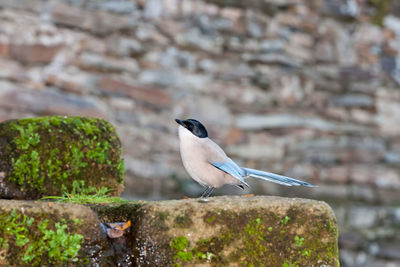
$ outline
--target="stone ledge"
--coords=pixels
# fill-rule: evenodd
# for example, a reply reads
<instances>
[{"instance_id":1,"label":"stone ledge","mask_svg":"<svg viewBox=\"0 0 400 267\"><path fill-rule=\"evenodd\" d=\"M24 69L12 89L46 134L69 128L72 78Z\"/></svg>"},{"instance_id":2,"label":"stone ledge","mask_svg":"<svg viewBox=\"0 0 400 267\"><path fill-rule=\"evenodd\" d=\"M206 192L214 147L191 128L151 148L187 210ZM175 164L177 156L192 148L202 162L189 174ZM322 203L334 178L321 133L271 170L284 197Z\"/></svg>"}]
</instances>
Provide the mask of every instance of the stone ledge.
<instances>
[{"instance_id":1,"label":"stone ledge","mask_svg":"<svg viewBox=\"0 0 400 267\"><path fill-rule=\"evenodd\" d=\"M226 197L211 197L207 203L202 203L197 199L151 202L138 209L138 220L135 224L134 234L136 242L136 263L140 266L154 266L158 265L169 266L179 264L186 266L202 263L220 266L224 265L235 266L261 266L267 264L267 266L339 266L338 255L338 235L336 219L331 209L325 202L294 198L266 197L262 196L254 197Z\"/></svg>"},{"instance_id":2,"label":"stone ledge","mask_svg":"<svg viewBox=\"0 0 400 267\"><path fill-rule=\"evenodd\" d=\"M96 205L90 208L80 205L31 201L0 200L0 220L9 217L13 209L20 217L15 221L22 224L24 215L35 219L33 224L24 226L27 230L26 235L30 241L24 246L18 246L12 233L4 231L0 233L0 240L8 240L8 247L0 249L0 263L23 266L28 263L21 260L29 244L41 238L40 222L47 219L49 230L54 229L57 221L68 225L65 233L71 236L78 234L83 236L80 253L74 256L75 262L68 258L62 262L74 265L86 261L90 267L100 263L108 263L141 266L192 266L198 264L216 266L228 265L235 266L339 266L338 255L338 235L336 219L331 209L325 202L303 199L259 196L255 197L210 197L206 203L194 199L122 204ZM125 232L123 236L116 239L108 239L100 223L123 221L132 221L132 227ZM46 263L48 259L46 248L38 263ZM75 225L78 218L80 225Z\"/></svg>"}]
</instances>

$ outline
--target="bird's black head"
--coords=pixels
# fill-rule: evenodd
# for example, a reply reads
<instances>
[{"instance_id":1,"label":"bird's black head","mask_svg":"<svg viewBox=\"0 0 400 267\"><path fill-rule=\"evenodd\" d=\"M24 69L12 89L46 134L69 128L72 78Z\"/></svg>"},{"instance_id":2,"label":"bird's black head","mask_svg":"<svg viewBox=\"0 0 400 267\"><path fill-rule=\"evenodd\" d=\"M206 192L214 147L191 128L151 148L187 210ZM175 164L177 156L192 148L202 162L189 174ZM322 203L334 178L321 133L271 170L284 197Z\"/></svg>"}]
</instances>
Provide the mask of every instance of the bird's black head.
<instances>
[{"instance_id":1,"label":"bird's black head","mask_svg":"<svg viewBox=\"0 0 400 267\"><path fill-rule=\"evenodd\" d=\"M203 124L198 121L194 119L189 119L185 120L175 119L176 122L187 129L191 132L196 136L200 138L204 138L208 137L208 134L206 129L203 125Z\"/></svg>"}]
</instances>

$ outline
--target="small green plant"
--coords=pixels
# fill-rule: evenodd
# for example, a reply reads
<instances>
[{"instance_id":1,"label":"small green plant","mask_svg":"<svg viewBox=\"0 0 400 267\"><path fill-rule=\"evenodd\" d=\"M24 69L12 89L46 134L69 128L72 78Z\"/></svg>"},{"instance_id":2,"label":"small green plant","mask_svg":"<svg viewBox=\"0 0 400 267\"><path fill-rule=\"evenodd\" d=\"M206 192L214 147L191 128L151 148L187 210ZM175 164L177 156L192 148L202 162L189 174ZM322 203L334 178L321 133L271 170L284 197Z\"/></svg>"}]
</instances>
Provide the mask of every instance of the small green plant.
<instances>
[{"instance_id":1,"label":"small green plant","mask_svg":"<svg viewBox=\"0 0 400 267\"><path fill-rule=\"evenodd\" d=\"M290 217L288 216L286 216L282 219L281 219L280 223L283 225L285 225L289 223L290 221Z\"/></svg>"},{"instance_id":2,"label":"small green plant","mask_svg":"<svg viewBox=\"0 0 400 267\"><path fill-rule=\"evenodd\" d=\"M180 237L175 238L171 241L170 246L174 251L174 260L178 261L187 262L191 261L193 258L193 253L190 251L188 251L189 242L188 242L187 238L183 236L178 236ZM179 266L181 265L177 265L175 266Z\"/></svg>"},{"instance_id":3,"label":"small green plant","mask_svg":"<svg viewBox=\"0 0 400 267\"><path fill-rule=\"evenodd\" d=\"M293 263L289 261L290 262L285 261L282 265L282 267L299 267L299 265L295 263Z\"/></svg>"},{"instance_id":4,"label":"small green plant","mask_svg":"<svg viewBox=\"0 0 400 267\"><path fill-rule=\"evenodd\" d=\"M261 218L257 218L253 220L250 220L247 224L245 228L245 234L243 237L243 241L244 245L243 252L247 255L244 263L249 266L255 266L259 261L258 257L268 254L268 247L264 245L264 241L267 240L267 234L265 226L262 222Z\"/></svg>"},{"instance_id":5,"label":"small green plant","mask_svg":"<svg viewBox=\"0 0 400 267\"><path fill-rule=\"evenodd\" d=\"M183 236L178 236L180 237L174 238L171 242L171 248L175 249L177 251L182 251L188 246L188 242L187 238Z\"/></svg>"},{"instance_id":6,"label":"small green plant","mask_svg":"<svg viewBox=\"0 0 400 267\"><path fill-rule=\"evenodd\" d=\"M80 226L83 224L83 220L81 219L75 218L71 220L73 221L75 225Z\"/></svg>"},{"instance_id":7,"label":"small green plant","mask_svg":"<svg viewBox=\"0 0 400 267\"><path fill-rule=\"evenodd\" d=\"M39 153L34 150L29 153L24 154L16 160L12 157L11 161L13 165L14 175L15 173L18 178L14 181L21 185L26 181L30 185L35 186L39 186L39 187L43 185L43 180L41 177L39 180L39 174L38 172L40 163L39 160Z\"/></svg>"},{"instance_id":8,"label":"small green plant","mask_svg":"<svg viewBox=\"0 0 400 267\"><path fill-rule=\"evenodd\" d=\"M49 196L41 198L41 200L54 200L60 202L72 203L81 204L88 204L111 203L126 203L130 202L119 197L110 197L110 190L106 187L97 188L90 186L85 186L85 181L81 180L79 181L74 181L72 184L72 188L71 192L66 192L66 187L63 188L64 192L63 192L62 196Z\"/></svg>"},{"instance_id":9,"label":"small green plant","mask_svg":"<svg viewBox=\"0 0 400 267\"><path fill-rule=\"evenodd\" d=\"M15 129L20 133L19 137L14 139L14 141L18 148L22 150L26 150L31 146L36 146L40 141L40 137L38 133L36 133L38 127L36 125L32 124L28 124L26 128L23 127L18 125L15 126Z\"/></svg>"},{"instance_id":10,"label":"small green plant","mask_svg":"<svg viewBox=\"0 0 400 267\"><path fill-rule=\"evenodd\" d=\"M295 246L300 247L302 246L304 242L304 238L301 237L300 239L300 237L296 235L294 239L295 242Z\"/></svg>"},{"instance_id":11,"label":"small green plant","mask_svg":"<svg viewBox=\"0 0 400 267\"><path fill-rule=\"evenodd\" d=\"M290 261L285 261L283 265L281 266L286 267L298 267L300 262L310 256L312 252L312 250L307 248L307 247L308 246L304 247L305 239L296 235L294 238L294 242L292 248L293 248L292 253L295 253L290 256ZM296 258L299 260L294 261L294 254L297 254Z\"/></svg>"},{"instance_id":12,"label":"small green plant","mask_svg":"<svg viewBox=\"0 0 400 267\"><path fill-rule=\"evenodd\" d=\"M28 151L29 149L38 145L40 141L40 135L36 132L38 127L34 124L30 124L25 127L18 125L14 125L14 129L19 132L19 136L18 136L13 140L17 148L22 151L27 151L18 159L10 158L13 165L13 170L16 178L12 178L10 179L20 185L24 185L25 179L30 186L34 186L41 187L43 184L43 179L39 179L39 156L38 152L34 150Z\"/></svg>"},{"instance_id":13,"label":"small green plant","mask_svg":"<svg viewBox=\"0 0 400 267\"><path fill-rule=\"evenodd\" d=\"M42 234L42 238L38 242L30 244L26 250L23 258L21 259L25 262L33 262L38 255L43 254L47 250L48 261L53 264L58 263L67 262L71 261L74 262L78 261L77 255L81 247L81 244L83 240L83 236L79 234L70 234L66 231L68 227L65 221L55 223L55 230L48 229L48 220L44 220L37 225Z\"/></svg>"},{"instance_id":14,"label":"small green plant","mask_svg":"<svg viewBox=\"0 0 400 267\"><path fill-rule=\"evenodd\" d=\"M34 219L33 218L29 218L25 215L21 216L20 214L17 214L15 209L13 209L10 215L3 218L3 227L4 227L3 231L4 235L9 235L14 237L15 239L15 244L18 246L24 246L29 240L27 237L28 232L28 228L26 228L32 225ZM0 239L0 247L3 247L7 245L6 240L2 239L1 241Z\"/></svg>"},{"instance_id":15,"label":"small green plant","mask_svg":"<svg viewBox=\"0 0 400 267\"><path fill-rule=\"evenodd\" d=\"M200 261L202 260L211 261L213 257L214 258L216 257L214 253L208 252L204 253L200 251L199 251L194 255L196 255L196 259Z\"/></svg>"},{"instance_id":16,"label":"small green plant","mask_svg":"<svg viewBox=\"0 0 400 267\"><path fill-rule=\"evenodd\" d=\"M312 251L313 250L305 250L300 254L303 256L307 257L311 255Z\"/></svg>"},{"instance_id":17,"label":"small green plant","mask_svg":"<svg viewBox=\"0 0 400 267\"><path fill-rule=\"evenodd\" d=\"M256 236L259 239L264 240L265 238L264 232L265 228L265 226L261 224L261 220L260 218L256 218L256 219L249 222L246 226L245 230L248 234L252 236Z\"/></svg>"},{"instance_id":18,"label":"small green plant","mask_svg":"<svg viewBox=\"0 0 400 267\"><path fill-rule=\"evenodd\" d=\"M18 214L14 208L10 214L5 213L0 216L0 231L3 235L0 239L0 249L7 251L13 246L20 247L19 260L25 264L38 265L44 261L51 264L60 265L67 263L79 261L77 257L83 241L83 236L77 233L73 234L68 232L67 220L63 219L59 222L57 222L51 227L47 219L35 223L35 219L24 214Z\"/></svg>"},{"instance_id":19,"label":"small green plant","mask_svg":"<svg viewBox=\"0 0 400 267\"><path fill-rule=\"evenodd\" d=\"M217 216L213 215L207 218L206 219L207 223L211 224L212 223L215 221L216 217Z\"/></svg>"}]
</instances>

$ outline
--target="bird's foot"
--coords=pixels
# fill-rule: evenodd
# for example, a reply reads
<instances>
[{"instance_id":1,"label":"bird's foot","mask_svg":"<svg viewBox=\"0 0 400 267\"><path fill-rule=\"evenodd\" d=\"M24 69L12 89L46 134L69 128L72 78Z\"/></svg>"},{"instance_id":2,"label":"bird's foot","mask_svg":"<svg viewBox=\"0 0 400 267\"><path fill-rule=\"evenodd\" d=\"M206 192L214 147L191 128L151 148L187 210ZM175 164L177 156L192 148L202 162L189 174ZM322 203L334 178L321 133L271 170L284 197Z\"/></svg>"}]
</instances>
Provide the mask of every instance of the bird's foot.
<instances>
[{"instance_id":1,"label":"bird's foot","mask_svg":"<svg viewBox=\"0 0 400 267\"><path fill-rule=\"evenodd\" d=\"M216 188L212 187L208 187L208 185L201 195L200 198L206 198L210 196L214 190Z\"/></svg>"}]
</instances>

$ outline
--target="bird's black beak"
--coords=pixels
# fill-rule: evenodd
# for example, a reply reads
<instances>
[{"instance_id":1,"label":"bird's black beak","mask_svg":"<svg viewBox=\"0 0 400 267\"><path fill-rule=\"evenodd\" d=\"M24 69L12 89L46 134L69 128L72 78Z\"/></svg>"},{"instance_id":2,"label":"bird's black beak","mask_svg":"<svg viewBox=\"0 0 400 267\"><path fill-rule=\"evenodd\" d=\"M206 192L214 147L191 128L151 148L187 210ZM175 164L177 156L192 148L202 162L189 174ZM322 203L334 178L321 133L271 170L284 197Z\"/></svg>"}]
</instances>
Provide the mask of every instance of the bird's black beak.
<instances>
[{"instance_id":1,"label":"bird's black beak","mask_svg":"<svg viewBox=\"0 0 400 267\"><path fill-rule=\"evenodd\" d=\"M183 126L185 126L184 123L184 121L179 119L175 119L175 121L179 124Z\"/></svg>"}]
</instances>

